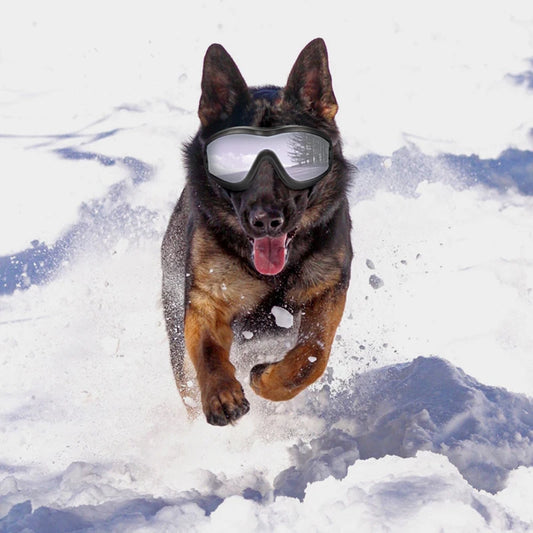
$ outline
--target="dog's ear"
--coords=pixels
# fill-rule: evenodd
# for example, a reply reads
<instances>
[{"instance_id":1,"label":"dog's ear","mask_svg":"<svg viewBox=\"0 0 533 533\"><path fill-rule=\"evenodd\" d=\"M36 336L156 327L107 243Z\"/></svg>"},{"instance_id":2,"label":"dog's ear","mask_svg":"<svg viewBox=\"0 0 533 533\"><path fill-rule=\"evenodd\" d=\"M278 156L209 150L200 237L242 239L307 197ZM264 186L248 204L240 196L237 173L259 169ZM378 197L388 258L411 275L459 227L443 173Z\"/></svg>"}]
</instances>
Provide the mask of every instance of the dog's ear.
<instances>
[{"instance_id":1,"label":"dog's ear","mask_svg":"<svg viewBox=\"0 0 533 533\"><path fill-rule=\"evenodd\" d=\"M284 99L291 103L297 102L307 110L311 111L328 120L333 120L338 110L337 102L332 87L331 75L329 69L326 45L320 37L309 43L302 51L298 57L290 73L284 93Z\"/></svg>"},{"instance_id":2,"label":"dog's ear","mask_svg":"<svg viewBox=\"0 0 533 533\"><path fill-rule=\"evenodd\" d=\"M246 101L249 97L249 92L246 84L237 66L226 50L219 44L212 44L208 49L205 55L203 67L203 73L201 85L202 92L198 112L201 123L204 127L218 120L223 120L231 114L237 104Z\"/></svg>"}]
</instances>

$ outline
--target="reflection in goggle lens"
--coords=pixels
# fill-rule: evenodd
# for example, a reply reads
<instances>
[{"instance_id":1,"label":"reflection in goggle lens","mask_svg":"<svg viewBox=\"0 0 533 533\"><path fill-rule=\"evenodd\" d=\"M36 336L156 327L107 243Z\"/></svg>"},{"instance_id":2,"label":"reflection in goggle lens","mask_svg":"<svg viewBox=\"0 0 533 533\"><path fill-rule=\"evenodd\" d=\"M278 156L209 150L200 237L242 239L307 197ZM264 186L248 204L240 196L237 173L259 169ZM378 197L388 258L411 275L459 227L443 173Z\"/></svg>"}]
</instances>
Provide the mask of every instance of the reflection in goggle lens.
<instances>
[{"instance_id":1,"label":"reflection in goggle lens","mask_svg":"<svg viewBox=\"0 0 533 533\"><path fill-rule=\"evenodd\" d=\"M286 173L290 180L302 185L323 175L327 172L330 166L330 142L325 138L317 134L306 131L298 131L282 132L271 135L249 133L233 132L229 132L215 138L208 143L206 150L207 168L210 174L229 185L243 182L260 154L267 152L274 154Z\"/></svg>"}]
</instances>

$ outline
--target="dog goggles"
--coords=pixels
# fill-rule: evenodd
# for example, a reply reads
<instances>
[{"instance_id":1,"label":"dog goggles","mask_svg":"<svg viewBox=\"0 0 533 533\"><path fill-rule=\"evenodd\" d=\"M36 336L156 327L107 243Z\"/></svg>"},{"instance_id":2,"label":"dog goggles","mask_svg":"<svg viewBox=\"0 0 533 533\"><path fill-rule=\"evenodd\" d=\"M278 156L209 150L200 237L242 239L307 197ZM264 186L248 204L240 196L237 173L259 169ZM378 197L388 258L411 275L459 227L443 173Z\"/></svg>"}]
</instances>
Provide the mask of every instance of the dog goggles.
<instances>
[{"instance_id":1,"label":"dog goggles","mask_svg":"<svg viewBox=\"0 0 533 533\"><path fill-rule=\"evenodd\" d=\"M283 126L274 128L244 127L235 127L226 129L209 138L206 144L204 155L206 169L209 175L225 188L236 191L243 191L250 185L261 162L267 160L272 164L280 178L289 188L298 190L307 188L315 184L330 171L332 164L332 144L330 139L320 131L305 126Z\"/></svg>"}]
</instances>

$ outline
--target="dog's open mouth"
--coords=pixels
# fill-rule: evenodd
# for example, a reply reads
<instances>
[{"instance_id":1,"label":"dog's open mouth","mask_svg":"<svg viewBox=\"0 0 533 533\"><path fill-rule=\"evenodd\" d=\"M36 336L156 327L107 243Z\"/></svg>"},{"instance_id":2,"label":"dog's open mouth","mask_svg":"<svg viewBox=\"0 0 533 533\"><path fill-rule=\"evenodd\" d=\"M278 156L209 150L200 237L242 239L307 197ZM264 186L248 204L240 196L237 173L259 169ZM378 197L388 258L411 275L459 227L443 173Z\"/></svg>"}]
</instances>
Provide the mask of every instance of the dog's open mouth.
<instances>
[{"instance_id":1,"label":"dog's open mouth","mask_svg":"<svg viewBox=\"0 0 533 533\"><path fill-rule=\"evenodd\" d=\"M295 230L292 231L281 235L277 237L270 237L268 236L259 238L251 239L253 249L252 256L254 265L257 271L264 275L277 275L284 269L288 256L288 246L295 234Z\"/></svg>"}]
</instances>

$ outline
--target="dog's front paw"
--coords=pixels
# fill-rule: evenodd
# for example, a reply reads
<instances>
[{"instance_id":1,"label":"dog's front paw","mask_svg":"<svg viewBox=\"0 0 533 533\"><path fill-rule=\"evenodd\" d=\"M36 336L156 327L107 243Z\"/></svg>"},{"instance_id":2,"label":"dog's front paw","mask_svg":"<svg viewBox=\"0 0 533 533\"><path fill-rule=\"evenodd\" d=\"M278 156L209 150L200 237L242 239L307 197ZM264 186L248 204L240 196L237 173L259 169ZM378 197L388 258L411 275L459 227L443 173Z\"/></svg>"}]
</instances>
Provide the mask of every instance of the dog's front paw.
<instances>
[{"instance_id":1,"label":"dog's front paw","mask_svg":"<svg viewBox=\"0 0 533 533\"><path fill-rule=\"evenodd\" d=\"M230 380L227 379L214 382L207 387L202 395L202 399L203 409L208 423L217 426L224 426L230 423L233 423L249 411L249 403L244 394L241 384L236 379Z\"/></svg>"}]
</instances>

